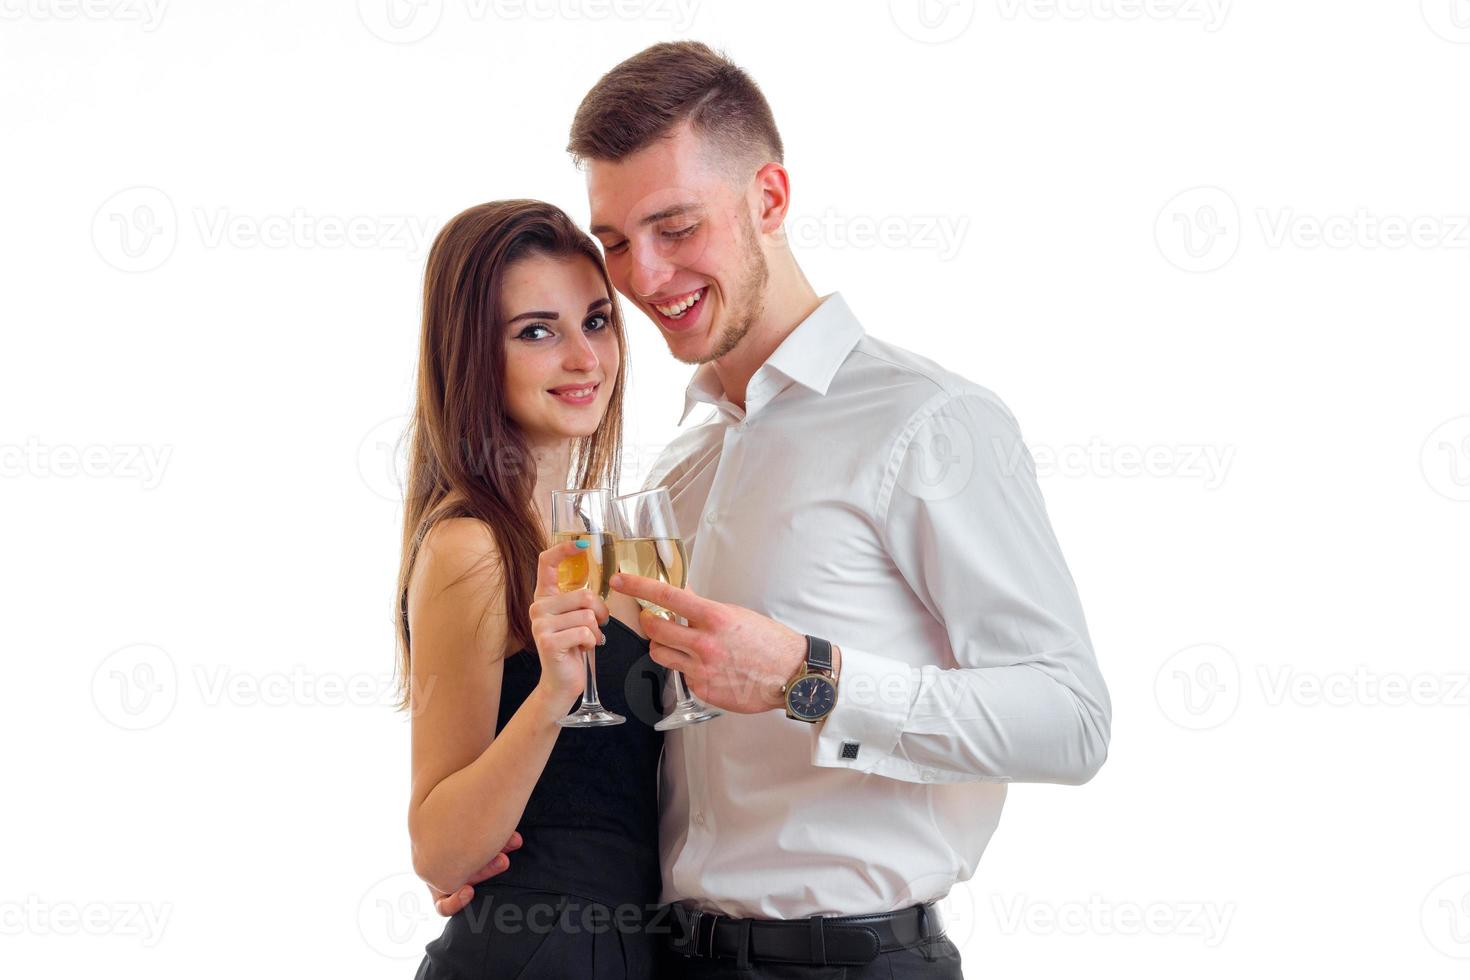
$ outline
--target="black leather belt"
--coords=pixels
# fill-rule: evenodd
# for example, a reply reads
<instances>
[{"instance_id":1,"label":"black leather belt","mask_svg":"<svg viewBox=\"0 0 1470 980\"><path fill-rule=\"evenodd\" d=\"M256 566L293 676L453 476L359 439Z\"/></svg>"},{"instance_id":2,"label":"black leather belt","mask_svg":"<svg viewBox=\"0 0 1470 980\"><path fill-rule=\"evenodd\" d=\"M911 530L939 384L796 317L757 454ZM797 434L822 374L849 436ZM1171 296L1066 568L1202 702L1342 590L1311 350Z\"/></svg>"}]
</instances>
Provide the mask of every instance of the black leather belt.
<instances>
[{"instance_id":1,"label":"black leather belt","mask_svg":"<svg viewBox=\"0 0 1470 980\"><path fill-rule=\"evenodd\" d=\"M930 903L890 913L843 917L816 917L792 920L736 919L675 904L670 908L676 921L668 936L671 950L686 957L735 959L742 966L751 962L763 962L847 966L866 965L882 953L929 944L945 935L938 909Z\"/></svg>"}]
</instances>

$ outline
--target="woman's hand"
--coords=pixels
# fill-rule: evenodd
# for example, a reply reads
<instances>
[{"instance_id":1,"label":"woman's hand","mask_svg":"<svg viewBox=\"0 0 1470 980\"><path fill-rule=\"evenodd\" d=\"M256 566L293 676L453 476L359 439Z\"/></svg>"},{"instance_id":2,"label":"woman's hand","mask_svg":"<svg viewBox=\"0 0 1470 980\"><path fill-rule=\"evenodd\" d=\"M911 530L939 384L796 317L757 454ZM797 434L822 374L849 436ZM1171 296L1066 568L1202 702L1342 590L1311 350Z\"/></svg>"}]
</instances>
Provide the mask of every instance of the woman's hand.
<instances>
[{"instance_id":1,"label":"woman's hand","mask_svg":"<svg viewBox=\"0 0 1470 980\"><path fill-rule=\"evenodd\" d=\"M569 705L585 690L586 677L581 651L606 641L599 624L607 621L610 615L604 600L587 588L564 593L558 588L557 569L561 562L582 552L585 541L567 541L542 552L539 559L535 599L530 608L532 635L540 658L542 671L539 686L554 704Z\"/></svg>"}]
</instances>

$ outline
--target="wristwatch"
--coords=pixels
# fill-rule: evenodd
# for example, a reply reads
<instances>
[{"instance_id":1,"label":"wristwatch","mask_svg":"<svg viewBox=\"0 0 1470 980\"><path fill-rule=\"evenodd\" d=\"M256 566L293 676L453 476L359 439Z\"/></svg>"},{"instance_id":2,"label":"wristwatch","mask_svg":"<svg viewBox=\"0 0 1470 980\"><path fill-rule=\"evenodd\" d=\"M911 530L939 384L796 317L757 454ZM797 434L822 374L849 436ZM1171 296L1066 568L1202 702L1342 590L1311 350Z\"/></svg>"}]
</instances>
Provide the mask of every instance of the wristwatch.
<instances>
[{"instance_id":1,"label":"wristwatch","mask_svg":"<svg viewBox=\"0 0 1470 980\"><path fill-rule=\"evenodd\" d=\"M807 655L802 668L795 677L782 688L788 718L811 723L822 721L835 707L837 696L837 684L833 672L832 645L827 640L807 635Z\"/></svg>"}]
</instances>

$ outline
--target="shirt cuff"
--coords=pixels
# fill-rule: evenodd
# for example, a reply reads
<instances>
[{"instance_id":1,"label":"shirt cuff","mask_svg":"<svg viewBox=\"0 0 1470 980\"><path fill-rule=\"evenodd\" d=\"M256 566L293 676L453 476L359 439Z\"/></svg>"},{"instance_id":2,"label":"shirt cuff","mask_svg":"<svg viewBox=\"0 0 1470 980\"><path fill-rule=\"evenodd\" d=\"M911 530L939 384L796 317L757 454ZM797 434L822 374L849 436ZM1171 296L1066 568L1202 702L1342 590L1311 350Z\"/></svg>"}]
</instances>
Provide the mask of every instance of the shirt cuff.
<instances>
[{"instance_id":1,"label":"shirt cuff","mask_svg":"<svg viewBox=\"0 0 1470 980\"><path fill-rule=\"evenodd\" d=\"M820 767L845 768L864 773L876 772L884 761L892 758L911 712L919 686L919 670L905 663L852 648L842 644L836 706L824 721L813 727L813 764Z\"/></svg>"}]
</instances>

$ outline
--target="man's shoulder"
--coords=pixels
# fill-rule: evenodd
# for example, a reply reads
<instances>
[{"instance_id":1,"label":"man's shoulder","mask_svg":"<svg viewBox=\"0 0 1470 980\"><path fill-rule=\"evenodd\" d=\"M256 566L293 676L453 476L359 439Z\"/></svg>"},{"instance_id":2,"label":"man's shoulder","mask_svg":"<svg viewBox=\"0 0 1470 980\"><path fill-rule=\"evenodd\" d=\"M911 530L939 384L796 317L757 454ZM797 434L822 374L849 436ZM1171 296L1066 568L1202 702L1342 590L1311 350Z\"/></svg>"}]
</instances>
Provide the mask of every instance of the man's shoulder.
<instances>
[{"instance_id":1,"label":"man's shoulder","mask_svg":"<svg viewBox=\"0 0 1470 980\"><path fill-rule=\"evenodd\" d=\"M714 418L678 432L656 455L643 482L645 488L667 485L684 474L700 460L707 457L711 449L720 447L723 429Z\"/></svg>"},{"instance_id":2,"label":"man's shoulder","mask_svg":"<svg viewBox=\"0 0 1470 980\"><path fill-rule=\"evenodd\" d=\"M866 334L856 346L835 381L854 393L882 391L890 409L905 416L940 410L945 406L960 403L981 406L1006 418L1010 417L1009 409L994 391L920 354Z\"/></svg>"}]
</instances>

